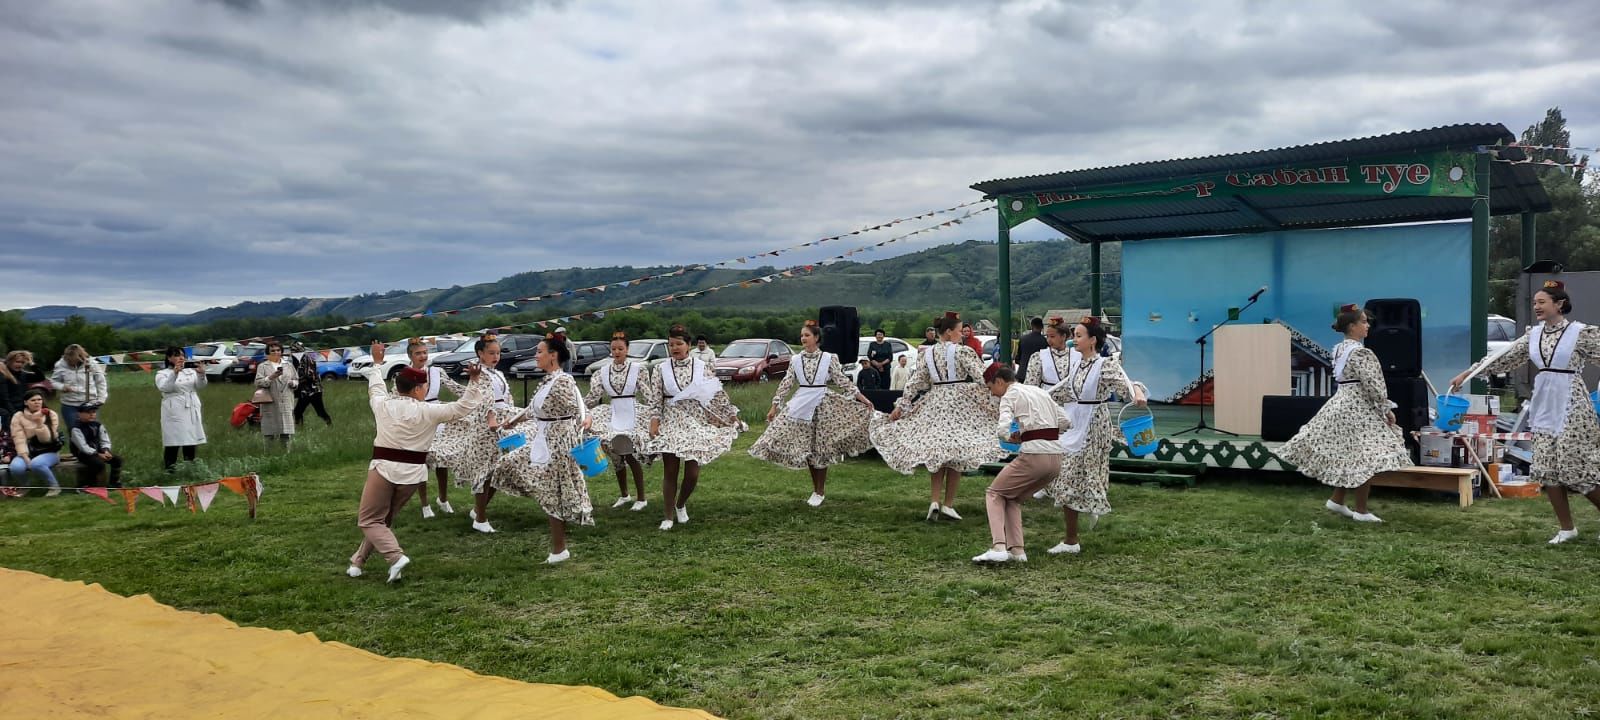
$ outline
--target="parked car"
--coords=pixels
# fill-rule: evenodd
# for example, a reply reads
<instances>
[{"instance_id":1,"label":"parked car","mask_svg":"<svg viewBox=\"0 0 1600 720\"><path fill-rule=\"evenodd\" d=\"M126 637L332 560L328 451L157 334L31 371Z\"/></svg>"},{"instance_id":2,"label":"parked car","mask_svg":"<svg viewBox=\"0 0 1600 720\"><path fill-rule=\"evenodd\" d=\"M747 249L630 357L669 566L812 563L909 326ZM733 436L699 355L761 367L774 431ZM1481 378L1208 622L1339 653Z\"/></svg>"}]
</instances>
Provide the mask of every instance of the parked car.
<instances>
[{"instance_id":1,"label":"parked car","mask_svg":"<svg viewBox=\"0 0 1600 720\"><path fill-rule=\"evenodd\" d=\"M234 347L234 359L221 374L222 379L245 383L253 382L259 363L265 359L265 346L261 344L247 344Z\"/></svg>"},{"instance_id":2,"label":"parked car","mask_svg":"<svg viewBox=\"0 0 1600 720\"><path fill-rule=\"evenodd\" d=\"M715 362L715 373L720 380L737 382L762 381L777 379L787 372L793 351L784 341L769 339L743 339L732 342L724 349Z\"/></svg>"},{"instance_id":3,"label":"parked car","mask_svg":"<svg viewBox=\"0 0 1600 720\"><path fill-rule=\"evenodd\" d=\"M191 361L198 366L202 367L210 379L217 379L222 377L225 370L234 363L236 358L235 343L229 342L210 342L193 345Z\"/></svg>"},{"instance_id":4,"label":"parked car","mask_svg":"<svg viewBox=\"0 0 1600 720\"><path fill-rule=\"evenodd\" d=\"M885 340L891 344L894 354L891 360L891 365L898 363L900 357L904 356L908 358L907 362L908 366L914 368L918 362L918 355L915 347L896 337L886 337ZM844 369L853 382L855 382L861 369L861 363L866 357L869 344L875 341L875 336L864 336L860 338L858 350L858 362L844 364Z\"/></svg>"},{"instance_id":5,"label":"parked car","mask_svg":"<svg viewBox=\"0 0 1600 720\"><path fill-rule=\"evenodd\" d=\"M608 357L610 352L610 341L573 341L577 353L573 360L573 369L572 374L576 377L586 377L590 374L589 367L596 361ZM536 360L531 357L512 366L508 374L512 378L534 378L543 376L545 372L537 367Z\"/></svg>"},{"instance_id":6,"label":"parked car","mask_svg":"<svg viewBox=\"0 0 1600 720\"><path fill-rule=\"evenodd\" d=\"M1492 354L1510 345L1518 339L1519 335L1515 320L1502 316L1490 314L1487 320L1488 353Z\"/></svg>"},{"instance_id":7,"label":"parked car","mask_svg":"<svg viewBox=\"0 0 1600 720\"><path fill-rule=\"evenodd\" d=\"M498 336L501 351L500 360L495 368L504 373L509 372L512 367L522 361L533 357L543 336L531 334L508 334ZM476 357L472 342L462 343L459 350L438 355L430 360L431 365L438 367L448 376L457 379L466 377L466 363Z\"/></svg>"},{"instance_id":8,"label":"parked car","mask_svg":"<svg viewBox=\"0 0 1600 720\"><path fill-rule=\"evenodd\" d=\"M320 377L324 380L347 379L349 375L349 370L348 363L344 360L320 360L317 365L317 370Z\"/></svg>"},{"instance_id":9,"label":"parked car","mask_svg":"<svg viewBox=\"0 0 1600 720\"><path fill-rule=\"evenodd\" d=\"M384 362L379 370L386 379L392 379L395 373L410 362L405 349L409 345L410 339L406 338L386 344ZM470 340L463 337L450 336L425 339L424 343L428 348L430 363L439 356L457 351L464 345L470 346ZM373 365L370 355L366 352L361 352L349 359L349 374L356 377L365 378L367 372Z\"/></svg>"},{"instance_id":10,"label":"parked car","mask_svg":"<svg viewBox=\"0 0 1600 720\"><path fill-rule=\"evenodd\" d=\"M669 358L667 341L658 339L640 339L629 341L628 356L630 360L646 363L648 367L654 367ZM589 364L586 369L586 375L591 376L603 366L609 362L609 348L605 356Z\"/></svg>"}]
</instances>

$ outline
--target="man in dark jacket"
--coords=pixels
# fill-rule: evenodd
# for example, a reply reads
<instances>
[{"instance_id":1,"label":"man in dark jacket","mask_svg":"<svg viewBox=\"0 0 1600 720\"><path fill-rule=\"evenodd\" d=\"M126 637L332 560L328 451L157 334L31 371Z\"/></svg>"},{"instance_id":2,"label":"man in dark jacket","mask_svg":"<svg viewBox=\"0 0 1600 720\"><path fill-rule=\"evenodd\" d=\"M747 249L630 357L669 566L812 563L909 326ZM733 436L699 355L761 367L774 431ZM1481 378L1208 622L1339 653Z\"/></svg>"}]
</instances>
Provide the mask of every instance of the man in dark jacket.
<instances>
[{"instance_id":1,"label":"man in dark jacket","mask_svg":"<svg viewBox=\"0 0 1600 720\"><path fill-rule=\"evenodd\" d=\"M1042 333L1044 323L1042 317L1033 317L1030 321L1030 331L1022 336L1018 341L1017 374L1018 382L1024 382L1030 359L1034 354L1046 348L1048 344Z\"/></svg>"}]
</instances>

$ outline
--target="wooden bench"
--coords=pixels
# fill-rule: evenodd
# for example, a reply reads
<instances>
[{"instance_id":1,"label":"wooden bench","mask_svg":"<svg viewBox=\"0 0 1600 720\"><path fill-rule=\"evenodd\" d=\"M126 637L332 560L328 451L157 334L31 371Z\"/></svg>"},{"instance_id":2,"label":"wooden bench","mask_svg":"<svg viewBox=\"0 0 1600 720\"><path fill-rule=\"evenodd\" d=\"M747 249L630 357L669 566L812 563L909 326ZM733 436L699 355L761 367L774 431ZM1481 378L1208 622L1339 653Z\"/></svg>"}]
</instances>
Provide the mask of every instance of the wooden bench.
<instances>
[{"instance_id":1,"label":"wooden bench","mask_svg":"<svg viewBox=\"0 0 1600 720\"><path fill-rule=\"evenodd\" d=\"M1420 466L1405 469L1380 473L1372 478L1371 485L1382 487L1419 488L1447 492L1458 492L1460 506L1465 509L1473 503L1473 480L1476 474L1476 469Z\"/></svg>"}]
</instances>

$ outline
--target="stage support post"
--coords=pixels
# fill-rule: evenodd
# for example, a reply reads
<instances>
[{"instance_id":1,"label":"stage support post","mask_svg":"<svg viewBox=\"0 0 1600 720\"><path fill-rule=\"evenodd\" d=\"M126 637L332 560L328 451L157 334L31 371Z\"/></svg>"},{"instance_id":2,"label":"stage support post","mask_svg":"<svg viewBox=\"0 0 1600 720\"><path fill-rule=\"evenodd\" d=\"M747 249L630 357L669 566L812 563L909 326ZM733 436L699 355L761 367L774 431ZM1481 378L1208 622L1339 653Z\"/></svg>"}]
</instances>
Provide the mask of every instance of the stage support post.
<instances>
[{"instance_id":1,"label":"stage support post","mask_svg":"<svg viewBox=\"0 0 1600 720\"><path fill-rule=\"evenodd\" d=\"M1475 171L1476 191L1472 209L1470 273L1471 272L1470 324L1470 354L1474 363L1487 355L1488 280L1490 217L1491 159L1488 153L1480 153L1476 156ZM1471 392L1482 393L1487 392L1487 385L1482 378L1473 380Z\"/></svg>"},{"instance_id":2,"label":"stage support post","mask_svg":"<svg viewBox=\"0 0 1600 720\"><path fill-rule=\"evenodd\" d=\"M999 362L1011 363L1012 312L1010 297L1010 251L1009 228L1005 214L997 211L998 225L997 248L999 316L998 343L997 353ZM1006 197L997 198L997 202L1007 202Z\"/></svg>"},{"instance_id":3,"label":"stage support post","mask_svg":"<svg viewBox=\"0 0 1600 720\"><path fill-rule=\"evenodd\" d=\"M1533 212L1523 212L1521 216L1521 240L1520 259L1521 267L1526 268L1536 260L1536 224L1537 214Z\"/></svg>"},{"instance_id":4,"label":"stage support post","mask_svg":"<svg viewBox=\"0 0 1600 720\"><path fill-rule=\"evenodd\" d=\"M1102 297L1101 246L1100 240L1093 240L1090 244L1090 270L1091 276L1090 293L1091 315L1099 317L1103 314Z\"/></svg>"}]
</instances>

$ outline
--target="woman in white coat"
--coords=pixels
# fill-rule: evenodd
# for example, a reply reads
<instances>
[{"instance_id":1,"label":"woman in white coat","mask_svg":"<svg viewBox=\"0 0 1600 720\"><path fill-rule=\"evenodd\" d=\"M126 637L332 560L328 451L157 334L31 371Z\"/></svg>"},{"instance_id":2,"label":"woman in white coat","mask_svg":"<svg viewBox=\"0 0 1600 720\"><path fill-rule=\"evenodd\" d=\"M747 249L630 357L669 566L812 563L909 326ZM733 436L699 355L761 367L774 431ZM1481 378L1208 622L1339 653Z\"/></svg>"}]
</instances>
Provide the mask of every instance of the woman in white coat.
<instances>
[{"instance_id":1,"label":"woman in white coat","mask_svg":"<svg viewBox=\"0 0 1600 720\"><path fill-rule=\"evenodd\" d=\"M162 396L160 421L162 434L164 466L169 473L174 469L180 449L185 462L193 462L196 458L197 446L206 442L198 390L207 386L207 377L202 368L185 368L186 356L180 347L169 347L166 351L166 366L155 374L155 385Z\"/></svg>"}]
</instances>

